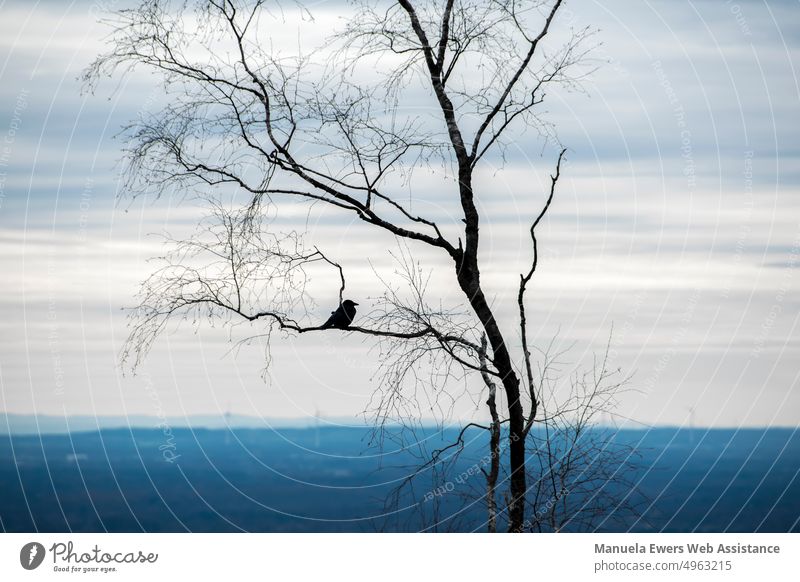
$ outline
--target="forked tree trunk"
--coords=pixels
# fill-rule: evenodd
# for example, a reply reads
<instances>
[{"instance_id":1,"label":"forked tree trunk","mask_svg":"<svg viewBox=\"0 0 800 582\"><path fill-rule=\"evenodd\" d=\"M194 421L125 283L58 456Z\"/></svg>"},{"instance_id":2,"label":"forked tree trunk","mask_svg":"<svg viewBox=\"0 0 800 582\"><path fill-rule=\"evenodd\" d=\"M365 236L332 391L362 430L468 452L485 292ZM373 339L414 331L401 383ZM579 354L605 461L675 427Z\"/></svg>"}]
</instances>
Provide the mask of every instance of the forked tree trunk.
<instances>
[{"instance_id":1,"label":"forked tree trunk","mask_svg":"<svg viewBox=\"0 0 800 582\"><path fill-rule=\"evenodd\" d=\"M525 454L525 441L524 434L525 418L520 397L520 381L513 367L506 343L498 324L482 290L478 262L479 230L479 215L476 208L471 183L472 171L469 159L463 159L459 154L459 180L461 203L465 216L465 245L456 261L457 278L461 289L465 294L484 329L492 349L492 361L500 377L507 399L509 426L509 467L510 471L509 532L523 532L526 487Z\"/></svg>"},{"instance_id":2,"label":"forked tree trunk","mask_svg":"<svg viewBox=\"0 0 800 582\"><path fill-rule=\"evenodd\" d=\"M509 524L509 532L522 532L524 527L524 514L526 490L525 451L524 425L525 419L520 396L520 381L513 368L505 342L492 312L486 301L482 291L479 286L477 290L470 298L470 303L484 326L492 349L494 364L500 375L508 404L509 429L508 440L510 479Z\"/></svg>"}]
</instances>

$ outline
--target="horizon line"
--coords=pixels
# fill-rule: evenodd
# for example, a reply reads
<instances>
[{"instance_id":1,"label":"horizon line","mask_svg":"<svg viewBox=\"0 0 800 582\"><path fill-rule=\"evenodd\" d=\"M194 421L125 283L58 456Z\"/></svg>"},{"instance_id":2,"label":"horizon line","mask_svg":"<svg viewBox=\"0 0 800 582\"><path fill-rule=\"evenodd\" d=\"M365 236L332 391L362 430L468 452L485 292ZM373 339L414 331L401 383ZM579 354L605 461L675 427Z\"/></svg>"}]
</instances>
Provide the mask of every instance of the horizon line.
<instances>
[{"instance_id":1,"label":"horizon line","mask_svg":"<svg viewBox=\"0 0 800 582\"><path fill-rule=\"evenodd\" d=\"M0 412L0 417L5 417L5 423L0 419L0 434L6 435L21 434L54 434L80 432L93 432L126 428L151 430L184 429L215 430L238 429L261 430L292 429L368 429L372 427L368 423L354 424L358 417L332 416L265 417L236 413L204 413L171 416L148 414L113 414L95 415L84 413L64 415L51 414ZM616 424L600 423L592 425L596 428L610 428L629 431L643 431L663 429L686 430L797 430L800 425L694 425L690 426L673 423L647 425L639 422L625 423ZM423 419L417 426L421 429L432 429L443 430L461 428L462 424L455 422L443 424L432 419ZM70 420L74 421L74 427L70 426Z\"/></svg>"}]
</instances>

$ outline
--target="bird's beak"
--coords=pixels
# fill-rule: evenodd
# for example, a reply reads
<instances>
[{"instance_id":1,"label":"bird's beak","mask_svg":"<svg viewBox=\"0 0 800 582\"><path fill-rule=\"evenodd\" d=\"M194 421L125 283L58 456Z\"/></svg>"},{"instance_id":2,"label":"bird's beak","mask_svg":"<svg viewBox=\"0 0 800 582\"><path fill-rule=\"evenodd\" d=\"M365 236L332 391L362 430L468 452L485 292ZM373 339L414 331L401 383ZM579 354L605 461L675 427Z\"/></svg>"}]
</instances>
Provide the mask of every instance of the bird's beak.
<instances>
[{"instance_id":1,"label":"bird's beak","mask_svg":"<svg viewBox=\"0 0 800 582\"><path fill-rule=\"evenodd\" d=\"M359 305L359 304L354 302L353 304L355 305Z\"/></svg>"}]
</instances>

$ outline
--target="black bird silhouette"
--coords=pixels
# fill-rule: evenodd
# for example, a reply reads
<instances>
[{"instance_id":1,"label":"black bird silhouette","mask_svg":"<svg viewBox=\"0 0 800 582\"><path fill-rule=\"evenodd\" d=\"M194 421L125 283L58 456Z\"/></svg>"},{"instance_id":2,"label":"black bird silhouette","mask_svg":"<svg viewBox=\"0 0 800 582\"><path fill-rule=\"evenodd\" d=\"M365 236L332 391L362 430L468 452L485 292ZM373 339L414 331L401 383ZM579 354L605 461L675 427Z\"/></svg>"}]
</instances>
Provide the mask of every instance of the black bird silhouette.
<instances>
[{"instance_id":1,"label":"black bird silhouette","mask_svg":"<svg viewBox=\"0 0 800 582\"><path fill-rule=\"evenodd\" d=\"M329 318L321 327L322 329L331 328L346 329L352 322L355 316L356 312L355 306L359 304L349 300L344 300L337 310L332 312Z\"/></svg>"}]
</instances>

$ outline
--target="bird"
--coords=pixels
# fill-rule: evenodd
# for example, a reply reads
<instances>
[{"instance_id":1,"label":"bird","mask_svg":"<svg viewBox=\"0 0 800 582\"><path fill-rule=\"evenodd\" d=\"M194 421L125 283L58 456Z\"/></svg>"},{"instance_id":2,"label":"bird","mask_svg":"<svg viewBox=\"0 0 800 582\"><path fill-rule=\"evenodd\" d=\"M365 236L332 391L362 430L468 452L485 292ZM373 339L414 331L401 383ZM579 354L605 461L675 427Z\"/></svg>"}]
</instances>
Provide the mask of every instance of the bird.
<instances>
[{"instance_id":1,"label":"bird","mask_svg":"<svg viewBox=\"0 0 800 582\"><path fill-rule=\"evenodd\" d=\"M338 309L332 312L330 318L320 327L323 329L331 328L346 329L352 322L355 316L357 303L349 299L343 301L340 305Z\"/></svg>"}]
</instances>

